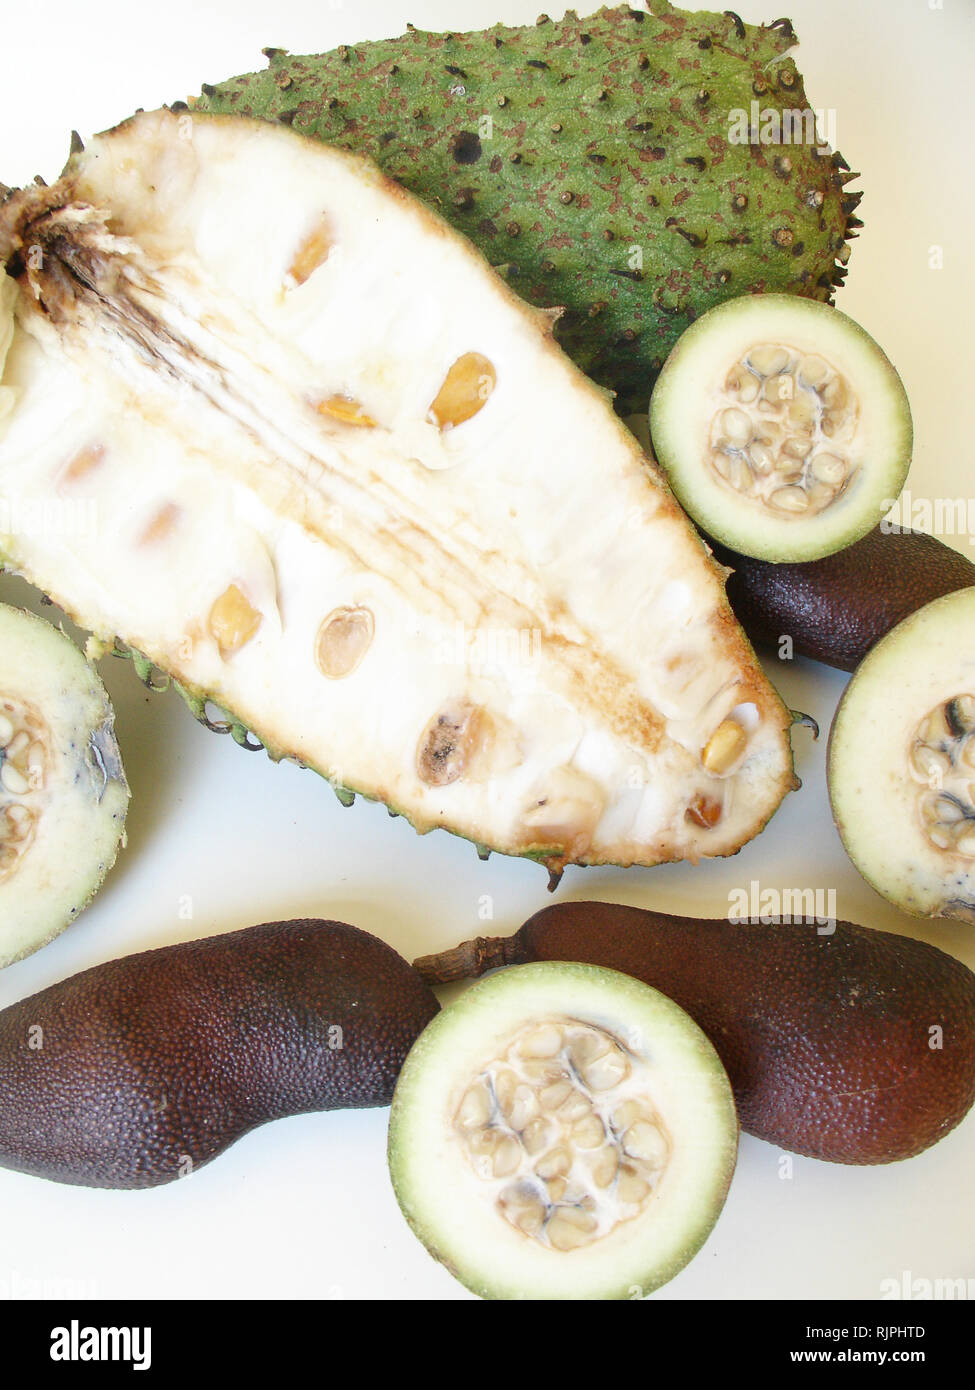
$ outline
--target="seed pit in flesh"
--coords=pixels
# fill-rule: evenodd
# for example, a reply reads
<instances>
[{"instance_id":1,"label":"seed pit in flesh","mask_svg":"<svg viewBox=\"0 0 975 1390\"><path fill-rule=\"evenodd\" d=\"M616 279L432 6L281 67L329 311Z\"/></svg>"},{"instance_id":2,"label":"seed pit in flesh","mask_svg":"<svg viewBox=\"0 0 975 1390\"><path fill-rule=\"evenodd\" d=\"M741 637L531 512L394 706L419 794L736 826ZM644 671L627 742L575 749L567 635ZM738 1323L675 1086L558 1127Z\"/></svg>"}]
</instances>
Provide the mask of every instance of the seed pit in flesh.
<instances>
[{"instance_id":1,"label":"seed pit in flesh","mask_svg":"<svg viewBox=\"0 0 975 1390\"><path fill-rule=\"evenodd\" d=\"M647 1062L604 1027L566 1017L553 1017L529 1022L499 1045L496 1055L473 1076L455 1103L450 1128L474 1173L486 1184L485 1196L514 1228L546 1248L568 1254L606 1236L644 1211L669 1163L673 1143L654 1103Z\"/></svg>"},{"instance_id":2,"label":"seed pit in flesh","mask_svg":"<svg viewBox=\"0 0 975 1390\"><path fill-rule=\"evenodd\" d=\"M922 787L917 796L917 813L925 838L935 849L975 860L975 695L965 692L933 708L920 720L906 760L911 778Z\"/></svg>"},{"instance_id":3,"label":"seed pit in flesh","mask_svg":"<svg viewBox=\"0 0 975 1390\"><path fill-rule=\"evenodd\" d=\"M846 380L826 358L801 352L785 344L765 343L756 345L728 370L711 426L708 466L724 486L764 507L782 519L814 516L826 510L845 492L858 471L851 456L858 418L857 402Z\"/></svg>"},{"instance_id":4,"label":"seed pit in flesh","mask_svg":"<svg viewBox=\"0 0 975 1390\"><path fill-rule=\"evenodd\" d=\"M559 846L573 859L580 858L588 850L605 807L605 793L594 779L568 764L550 771L523 814L524 837L527 844Z\"/></svg>"},{"instance_id":5,"label":"seed pit in flesh","mask_svg":"<svg viewBox=\"0 0 975 1390\"><path fill-rule=\"evenodd\" d=\"M458 358L450 368L438 393L429 408L430 420L442 430L453 428L467 421L480 411L492 393L496 384L496 372L490 360L479 352L469 352Z\"/></svg>"},{"instance_id":6,"label":"seed pit in flesh","mask_svg":"<svg viewBox=\"0 0 975 1390\"><path fill-rule=\"evenodd\" d=\"M151 546L161 541L171 534L181 517L181 508L175 503L167 502L159 507L147 523L139 536L138 545L143 546Z\"/></svg>"},{"instance_id":7,"label":"seed pit in flesh","mask_svg":"<svg viewBox=\"0 0 975 1390\"><path fill-rule=\"evenodd\" d=\"M336 394L318 402L316 408L319 414L347 425L359 428L375 428L376 422L355 398L346 395Z\"/></svg>"},{"instance_id":8,"label":"seed pit in flesh","mask_svg":"<svg viewBox=\"0 0 975 1390\"><path fill-rule=\"evenodd\" d=\"M51 758L49 729L45 721L31 705L11 697L3 697L0 701L0 883L12 876L35 837L42 810L37 795L45 790Z\"/></svg>"},{"instance_id":9,"label":"seed pit in flesh","mask_svg":"<svg viewBox=\"0 0 975 1390\"><path fill-rule=\"evenodd\" d=\"M719 799L699 793L690 802L685 813L687 819L702 829L713 829L720 819L723 811L723 805Z\"/></svg>"},{"instance_id":10,"label":"seed pit in flesh","mask_svg":"<svg viewBox=\"0 0 975 1390\"><path fill-rule=\"evenodd\" d=\"M70 483L77 483L96 469L104 459L107 452L102 444L95 444L81 449L73 456L67 465L62 476L64 481Z\"/></svg>"},{"instance_id":11,"label":"seed pit in flesh","mask_svg":"<svg viewBox=\"0 0 975 1390\"><path fill-rule=\"evenodd\" d=\"M466 700L458 700L435 715L422 734L418 744L416 762L418 776L425 785L439 787L448 785L463 777L477 751L485 732L485 715L479 707Z\"/></svg>"},{"instance_id":12,"label":"seed pit in flesh","mask_svg":"<svg viewBox=\"0 0 975 1390\"><path fill-rule=\"evenodd\" d=\"M738 721L730 718L724 720L719 724L702 750L702 764L710 772L716 775L722 775L728 771L737 763L747 746L748 736L745 730Z\"/></svg>"},{"instance_id":13,"label":"seed pit in flesh","mask_svg":"<svg viewBox=\"0 0 975 1390\"><path fill-rule=\"evenodd\" d=\"M319 266L327 260L333 245L333 237L327 217L323 214L317 223L304 239L297 249L287 270L287 275L296 287L305 283Z\"/></svg>"},{"instance_id":14,"label":"seed pit in flesh","mask_svg":"<svg viewBox=\"0 0 975 1390\"><path fill-rule=\"evenodd\" d=\"M374 632L374 619L371 610L365 607L337 607L322 622L316 638L316 662L323 675L330 679L341 679L351 674L359 665L372 643Z\"/></svg>"},{"instance_id":15,"label":"seed pit in flesh","mask_svg":"<svg viewBox=\"0 0 975 1390\"><path fill-rule=\"evenodd\" d=\"M239 586L232 582L215 602L210 611L208 624L211 635L218 645L221 655L225 658L239 651L255 634L262 620L262 614L253 607Z\"/></svg>"}]
</instances>

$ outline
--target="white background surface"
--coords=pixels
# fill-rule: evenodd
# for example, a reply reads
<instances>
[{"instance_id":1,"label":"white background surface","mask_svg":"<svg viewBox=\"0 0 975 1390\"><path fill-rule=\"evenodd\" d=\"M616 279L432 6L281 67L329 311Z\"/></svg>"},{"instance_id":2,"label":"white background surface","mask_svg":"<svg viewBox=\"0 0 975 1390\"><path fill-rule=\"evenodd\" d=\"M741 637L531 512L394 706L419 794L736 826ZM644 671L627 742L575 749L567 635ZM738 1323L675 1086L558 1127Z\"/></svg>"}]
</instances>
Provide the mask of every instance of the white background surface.
<instances>
[{"instance_id":1,"label":"white background surface","mask_svg":"<svg viewBox=\"0 0 975 1390\"><path fill-rule=\"evenodd\" d=\"M343 918L382 936L410 958L479 933L507 934L547 901L544 871L520 860L479 863L471 846L439 832L421 839L377 805L342 809L325 784L311 774L249 755L198 727L175 694L149 697L126 662L100 663L117 710L119 737L133 793L127 850L92 908L56 943L0 975L0 1007L109 957L272 919L308 914ZM90 1192L0 1172L0 1296L454 1298L468 1296L424 1251L400 1218L384 1168L385 1110L305 1116L259 1129L190 1179L147 1193ZM837 145L863 177L865 226L838 303L871 330L899 368L912 399L917 444L909 486L916 497L968 496L975 421L970 317L975 300L969 252L973 228L971 67L975 52L975 6L961 0L795 0L787 7L802 42L798 56L812 106L836 108ZM168 0L164 6L49 0L41 14L5 26L0 108L0 179L9 184L58 175L73 126L86 137L132 112L197 92L201 83L260 67L265 44L303 52L399 33L408 21L432 29L533 22L541 0L389 0L375 4L288 0ZM883 1279L975 1277L975 1115L922 1157L888 1167L851 1169L796 1157L791 1179L782 1179L777 1148L746 1136L728 1205L704 1251L656 1299L879 1297ZM975 933L965 925L912 921L879 899L854 872L830 823L823 779L824 744L794 736L803 790L789 797L767 831L731 861L641 870L568 870L560 898L598 898L710 916L725 915L730 890L750 884L836 888L839 916L922 937L975 966ZM828 725L846 677L811 662L768 667L787 701ZM750 22L777 18L779 1L740 0ZM2 578L0 601L38 603L20 580ZM494 923L477 916L483 894L493 897ZM930 247L943 247L944 269L929 269ZM188 896L193 920L179 916ZM965 535L948 541L969 551Z\"/></svg>"}]
</instances>

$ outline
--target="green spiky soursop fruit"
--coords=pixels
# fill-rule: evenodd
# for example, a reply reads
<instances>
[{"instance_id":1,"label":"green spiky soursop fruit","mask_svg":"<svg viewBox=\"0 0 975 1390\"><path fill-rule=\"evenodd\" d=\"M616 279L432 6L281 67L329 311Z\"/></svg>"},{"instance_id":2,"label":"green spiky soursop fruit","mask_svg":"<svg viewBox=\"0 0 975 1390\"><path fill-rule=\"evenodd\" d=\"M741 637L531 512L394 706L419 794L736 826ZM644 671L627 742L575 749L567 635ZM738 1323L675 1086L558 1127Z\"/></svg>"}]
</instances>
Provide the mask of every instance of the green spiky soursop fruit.
<instances>
[{"instance_id":1,"label":"green spiky soursop fruit","mask_svg":"<svg viewBox=\"0 0 975 1390\"><path fill-rule=\"evenodd\" d=\"M732 852L759 830L793 783L787 712L769 686L727 607L721 576L659 475L596 389L552 343L550 317L521 303L464 240L366 161L262 121L161 112L140 115L76 153L59 183L13 192L0 207L0 264L6 263L17 322L2 378L7 410L0 429L0 496L12 521L0 537L4 557L107 643L116 636L174 677L201 709L210 697L280 756L290 756L408 816L420 831L443 826L487 847L540 858L556 873L566 861L641 863ZM63 510L65 525L34 527L15 523L41 503Z\"/></svg>"},{"instance_id":2,"label":"green spiky soursop fruit","mask_svg":"<svg viewBox=\"0 0 975 1390\"><path fill-rule=\"evenodd\" d=\"M800 73L786 53L795 38L788 20L752 27L733 14L692 13L652 0L652 13L622 7L527 27L441 35L412 29L404 36L303 57L268 48L269 69L203 88L199 109L269 118L370 158L469 237L530 304L566 308L555 332L560 344L592 379L617 392L620 413L645 409L654 375L683 330L702 312L725 299L754 290L788 292L827 301L844 276L858 194L844 195L849 165L819 142Z\"/></svg>"}]
</instances>

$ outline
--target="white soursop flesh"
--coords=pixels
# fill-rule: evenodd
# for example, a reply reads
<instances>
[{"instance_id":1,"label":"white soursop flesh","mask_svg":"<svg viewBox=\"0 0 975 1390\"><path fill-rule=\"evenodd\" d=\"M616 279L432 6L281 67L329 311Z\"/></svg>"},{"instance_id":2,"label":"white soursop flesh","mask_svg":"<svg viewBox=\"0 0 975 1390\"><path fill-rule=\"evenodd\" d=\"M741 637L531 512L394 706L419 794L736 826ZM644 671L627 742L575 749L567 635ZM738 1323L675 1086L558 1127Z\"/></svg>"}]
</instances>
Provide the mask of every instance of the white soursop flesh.
<instances>
[{"instance_id":1,"label":"white soursop flesh","mask_svg":"<svg viewBox=\"0 0 975 1390\"><path fill-rule=\"evenodd\" d=\"M644 863L733 852L762 827L794 780L785 711L727 608L721 576L657 472L596 390L552 344L550 319L518 301L469 245L367 162L266 123L159 111L140 115L89 144L56 185L15 192L0 209L0 252L17 292L16 328L0 386L0 498L7 503L0 547L8 561L102 638L120 637L182 683L231 711L270 747L404 813L421 832L439 826L506 853L537 855L549 862Z\"/></svg>"}]
</instances>

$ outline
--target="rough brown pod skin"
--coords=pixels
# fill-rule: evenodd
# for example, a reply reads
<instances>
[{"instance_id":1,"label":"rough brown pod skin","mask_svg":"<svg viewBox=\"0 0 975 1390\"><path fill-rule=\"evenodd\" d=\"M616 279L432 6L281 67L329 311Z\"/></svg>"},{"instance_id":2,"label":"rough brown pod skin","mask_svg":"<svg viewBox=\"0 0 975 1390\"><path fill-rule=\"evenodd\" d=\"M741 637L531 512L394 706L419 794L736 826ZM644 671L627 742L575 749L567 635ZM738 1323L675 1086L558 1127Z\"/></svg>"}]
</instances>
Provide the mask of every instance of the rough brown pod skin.
<instances>
[{"instance_id":1,"label":"rough brown pod skin","mask_svg":"<svg viewBox=\"0 0 975 1390\"><path fill-rule=\"evenodd\" d=\"M879 526L856 543L824 559L800 564L772 563L740 555L709 539L717 560L734 571L728 579L727 593L738 620L754 642L777 647L783 635L792 638L793 654L810 657L842 670L853 671L872 646L901 620L941 595L975 585L975 564L959 552L928 534L907 529L884 532Z\"/></svg>"},{"instance_id":2,"label":"rough brown pod skin","mask_svg":"<svg viewBox=\"0 0 975 1390\"><path fill-rule=\"evenodd\" d=\"M299 920L266 924L110 961L74 976L0 1012L0 1165L61 1182L111 1188L145 1188L194 1172L248 1131L270 1120L309 1111L387 1105L405 1055L440 1004L425 984L392 948L364 931L336 921Z\"/></svg>"},{"instance_id":3,"label":"rough brown pod skin","mask_svg":"<svg viewBox=\"0 0 975 1390\"><path fill-rule=\"evenodd\" d=\"M743 1130L797 1153L835 1162L858 1164L890 1162L914 1156L941 1138L963 1119L975 1100L975 975L960 961L924 942L843 922L825 935L813 924L766 925L680 917L604 903L564 903L542 909L509 938L483 938L414 964L431 984L478 975L495 966L545 960L579 961L615 969L651 984L679 1004L707 1034L730 1075Z\"/></svg>"}]
</instances>

